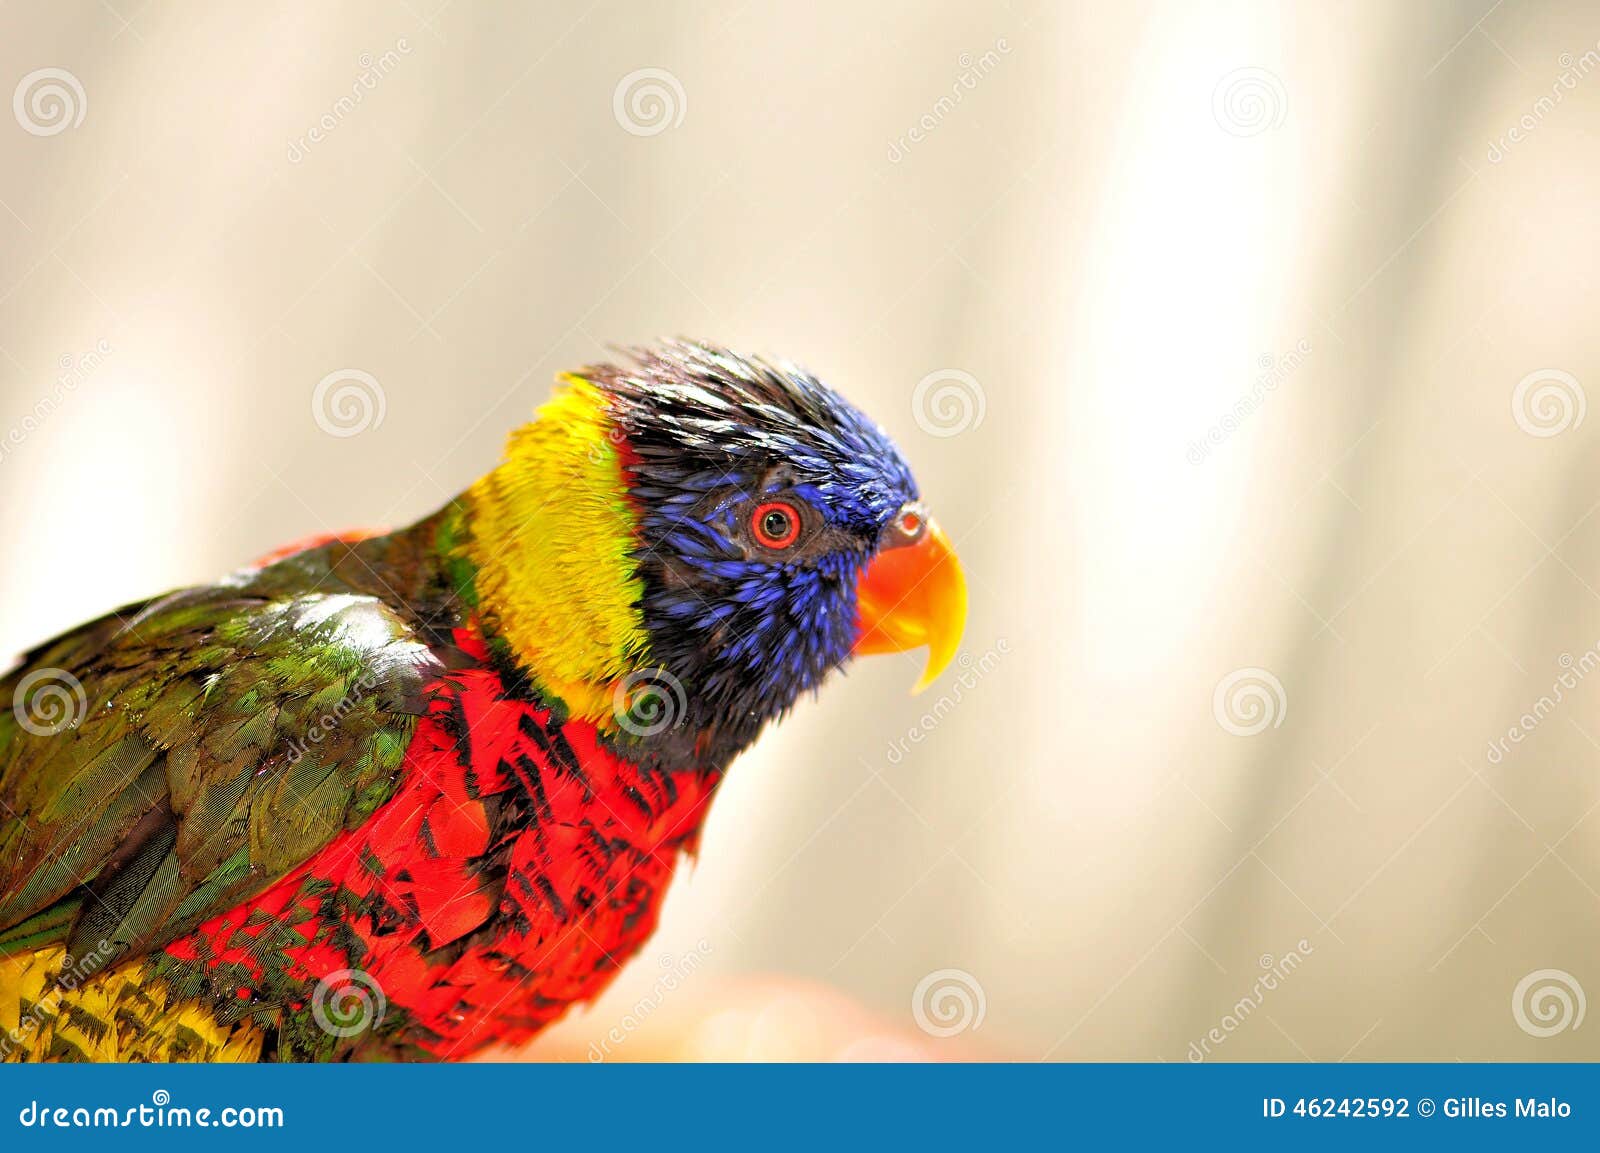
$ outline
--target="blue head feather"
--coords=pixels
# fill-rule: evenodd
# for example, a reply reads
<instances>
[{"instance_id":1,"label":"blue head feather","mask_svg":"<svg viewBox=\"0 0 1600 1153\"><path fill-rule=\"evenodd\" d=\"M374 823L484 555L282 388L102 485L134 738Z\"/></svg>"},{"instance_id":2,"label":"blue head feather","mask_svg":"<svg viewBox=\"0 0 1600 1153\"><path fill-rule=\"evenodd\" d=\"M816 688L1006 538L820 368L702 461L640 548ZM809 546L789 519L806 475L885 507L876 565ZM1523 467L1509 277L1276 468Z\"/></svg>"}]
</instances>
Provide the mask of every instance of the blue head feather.
<instances>
[{"instance_id":1,"label":"blue head feather","mask_svg":"<svg viewBox=\"0 0 1600 1153\"><path fill-rule=\"evenodd\" d=\"M644 590L641 609L650 639L650 659L682 683L689 711L683 728L711 753L734 753L847 658L857 635L856 581L892 518L919 494L910 469L882 429L808 372L697 343L671 342L632 352L630 365L590 367L580 374L606 391L640 531L634 558ZM751 514L756 505L778 497L802 511L803 533L796 546L779 554L752 539Z\"/></svg>"}]
</instances>

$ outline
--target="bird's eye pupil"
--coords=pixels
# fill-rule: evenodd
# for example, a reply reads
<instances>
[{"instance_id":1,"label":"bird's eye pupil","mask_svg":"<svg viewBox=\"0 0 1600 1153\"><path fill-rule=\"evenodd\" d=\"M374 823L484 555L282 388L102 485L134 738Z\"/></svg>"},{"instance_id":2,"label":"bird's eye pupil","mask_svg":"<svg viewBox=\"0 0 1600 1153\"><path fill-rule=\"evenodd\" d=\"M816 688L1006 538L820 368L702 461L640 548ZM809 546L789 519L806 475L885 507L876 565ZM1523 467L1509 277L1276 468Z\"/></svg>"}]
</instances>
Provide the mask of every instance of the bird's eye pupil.
<instances>
[{"instance_id":1,"label":"bird's eye pupil","mask_svg":"<svg viewBox=\"0 0 1600 1153\"><path fill-rule=\"evenodd\" d=\"M765 548L777 550L787 549L795 543L801 532L801 522L797 511L785 502L773 501L761 505L754 510L750 522L752 532L758 543Z\"/></svg>"}]
</instances>

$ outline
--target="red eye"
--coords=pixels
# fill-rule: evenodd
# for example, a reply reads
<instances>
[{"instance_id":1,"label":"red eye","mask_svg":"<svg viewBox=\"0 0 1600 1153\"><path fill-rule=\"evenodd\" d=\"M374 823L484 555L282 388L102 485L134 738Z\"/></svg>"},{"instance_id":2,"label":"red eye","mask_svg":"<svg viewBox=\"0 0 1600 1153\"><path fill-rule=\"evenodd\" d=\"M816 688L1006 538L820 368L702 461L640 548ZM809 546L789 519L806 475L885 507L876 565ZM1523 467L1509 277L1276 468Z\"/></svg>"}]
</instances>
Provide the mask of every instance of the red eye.
<instances>
[{"instance_id":1,"label":"red eye","mask_svg":"<svg viewBox=\"0 0 1600 1153\"><path fill-rule=\"evenodd\" d=\"M793 545L800 535L801 523L798 513L790 504L779 501L770 501L757 506L751 515L751 530L757 542L765 548L776 550L786 549Z\"/></svg>"}]
</instances>

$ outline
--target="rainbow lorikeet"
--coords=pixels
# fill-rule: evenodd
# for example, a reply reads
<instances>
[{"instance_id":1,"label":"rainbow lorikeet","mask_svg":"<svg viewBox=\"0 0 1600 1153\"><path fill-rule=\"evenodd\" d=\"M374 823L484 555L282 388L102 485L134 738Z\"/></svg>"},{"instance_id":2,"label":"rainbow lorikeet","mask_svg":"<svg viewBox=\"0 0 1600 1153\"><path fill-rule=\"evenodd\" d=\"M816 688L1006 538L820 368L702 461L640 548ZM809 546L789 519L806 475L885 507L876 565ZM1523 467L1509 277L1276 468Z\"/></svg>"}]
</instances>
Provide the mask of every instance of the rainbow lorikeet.
<instances>
[{"instance_id":1,"label":"rainbow lorikeet","mask_svg":"<svg viewBox=\"0 0 1600 1153\"><path fill-rule=\"evenodd\" d=\"M966 586L948 541L924 510L910 470L882 430L810 374L697 343L672 342L563 377L556 396L510 438L505 461L440 511L395 533L347 535L292 548L221 581L129 606L35 648L1 684L0 801L0 1056L13 1059L224 1060L448 1059L527 1039L574 1003L594 998L650 935L679 854L690 852L729 761L852 654L930 648L925 683L953 658L965 616Z\"/></svg>"}]
</instances>

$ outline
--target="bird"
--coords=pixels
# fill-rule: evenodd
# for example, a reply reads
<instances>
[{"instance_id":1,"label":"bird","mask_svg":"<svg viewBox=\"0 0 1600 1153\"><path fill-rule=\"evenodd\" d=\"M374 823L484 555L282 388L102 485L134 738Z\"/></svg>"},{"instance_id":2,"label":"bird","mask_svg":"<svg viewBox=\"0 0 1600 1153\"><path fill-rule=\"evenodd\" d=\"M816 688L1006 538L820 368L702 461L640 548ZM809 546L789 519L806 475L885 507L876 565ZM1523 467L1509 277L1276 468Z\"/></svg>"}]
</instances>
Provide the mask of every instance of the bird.
<instances>
[{"instance_id":1,"label":"bird","mask_svg":"<svg viewBox=\"0 0 1600 1153\"><path fill-rule=\"evenodd\" d=\"M0 686L0 833L0 1059L15 1061L448 1061L527 1041L573 1006L594 1000L652 934L674 869L695 854L709 807L734 759L852 657L928 649L918 689L932 683L958 653L968 605L965 578L951 541L925 507L909 465L882 428L805 368L677 338L618 349L610 360L558 376L552 396L509 436L503 460L442 508L406 528L329 534L283 548L222 579L126 606L31 649Z\"/></svg>"}]
</instances>

